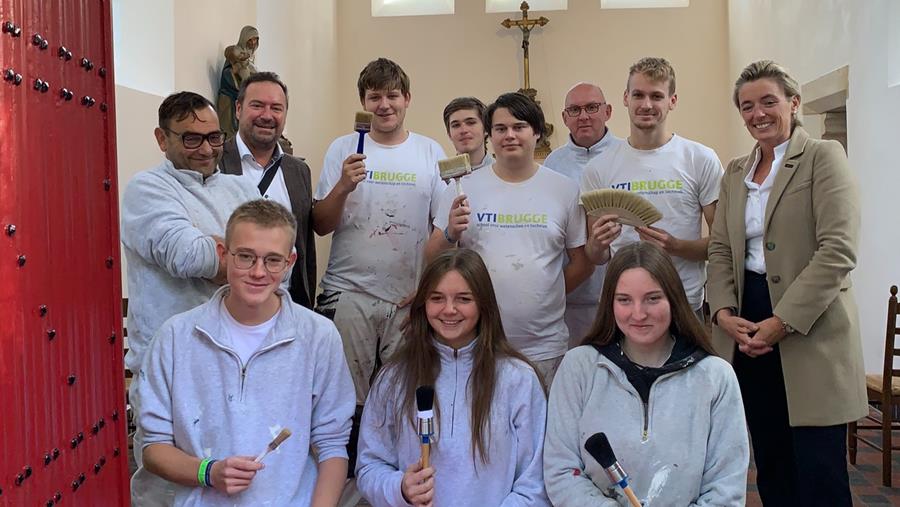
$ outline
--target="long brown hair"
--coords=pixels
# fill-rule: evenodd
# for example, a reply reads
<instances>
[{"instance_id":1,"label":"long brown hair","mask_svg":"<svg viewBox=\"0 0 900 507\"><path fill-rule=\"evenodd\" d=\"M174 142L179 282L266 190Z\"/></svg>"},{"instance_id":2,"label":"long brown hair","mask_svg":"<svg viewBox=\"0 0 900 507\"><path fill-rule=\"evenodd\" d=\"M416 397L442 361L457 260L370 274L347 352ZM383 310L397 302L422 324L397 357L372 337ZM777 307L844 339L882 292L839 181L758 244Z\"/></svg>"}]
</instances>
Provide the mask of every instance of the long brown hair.
<instances>
[{"instance_id":1,"label":"long brown hair","mask_svg":"<svg viewBox=\"0 0 900 507\"><path fill-rule=\"evenodd\" d=\"M669 303L671 315L670 332L675 336L698 346L710 354L715 355L711 345L708 331L698 320L687 299L681 279L668 254L659 247L651 243L642 241L630 244L618 250L608 264L601 294L598 312L591 329L581 344L604 346L621 339L624 335L616 323L613 308L615 293L619 279L624 271L635 268L644 268L661 287Z\"/></svg>"},{"instance_id":2,"label":"long brown hair","mask_svg":"<svg viewBox=\"0 0 900 507\"><path fill-rule=\"evenodd\" d=\"M421 385L434 385L441 368L439 353L435 345L434 331L428 322L425 306L428 298L447 273L456 270L468 284L479 311L479 320L476 326L477 339L474 347L473 369L467 384L471 395L472 456L478 454L485 465L489 462L490 416L497 378L497 362L503 358L519 359L534 368L528 360L511 346L504 333L496 297L488 271L481 257L471 249L459 248L442 252L425 268L411 307L401 346L387 363L382 371L391 371L401 401L396 418L399 427L405 418L415 428L415 389ZM438 419L440 415L439 403L435 398L435 409Z\"/></svg>"}]
</instances>

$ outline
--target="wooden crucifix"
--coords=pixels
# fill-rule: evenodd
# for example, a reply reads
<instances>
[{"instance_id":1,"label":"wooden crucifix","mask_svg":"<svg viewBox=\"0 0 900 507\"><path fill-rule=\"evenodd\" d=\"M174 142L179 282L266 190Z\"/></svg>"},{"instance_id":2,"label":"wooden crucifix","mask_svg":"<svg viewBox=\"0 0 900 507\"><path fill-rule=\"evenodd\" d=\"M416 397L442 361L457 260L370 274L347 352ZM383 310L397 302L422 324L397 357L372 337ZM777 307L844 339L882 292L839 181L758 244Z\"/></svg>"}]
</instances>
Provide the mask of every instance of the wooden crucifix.
<instances>
[{"instance_id":1,"label":"wooden crucifix","mask_svg":"<svg viewBox=\"0 0 900 507\"><path fill-rule=\"evenodd\" d=\"M537 98L537 90L530 87L530 79L529 56L530 35L531 31L537 26L544 27L550 20L543 16L536 19L529 19L528 14L529 6L527 1L523 1L520 6L522 13L522 18L517 20L508 18L502 21L501 25L508 29L514 27L521 29L523 35L522 46L524 53L523 57L524 73L524 87L517 91L531 98L540 108L540 102ZM554 132L554 127L550 122L545 122L544 127L544 134L539 140L535 149L535 157L541 161L551 152L552 148L550 147L549 138Z\"/></svg>"},{"instance_id":2,"label":"wooden crucifix","mask_svg":"<svg viewBox=\"0 0 900 507\"><path fill-rule=\"evenodd\" d=\"M529 4L524 0L520 6L522 13L522 19L518 20L513 20L508 18L501 22L501 25L508 29L514 26L519 28L523 34L522 46L524 53L524 89L530 89L529 60L529 41L530 33L535 26L544 26L549 23L549 19L543 16L537 19L528 19Z\"/></svg>"}]
</instances>

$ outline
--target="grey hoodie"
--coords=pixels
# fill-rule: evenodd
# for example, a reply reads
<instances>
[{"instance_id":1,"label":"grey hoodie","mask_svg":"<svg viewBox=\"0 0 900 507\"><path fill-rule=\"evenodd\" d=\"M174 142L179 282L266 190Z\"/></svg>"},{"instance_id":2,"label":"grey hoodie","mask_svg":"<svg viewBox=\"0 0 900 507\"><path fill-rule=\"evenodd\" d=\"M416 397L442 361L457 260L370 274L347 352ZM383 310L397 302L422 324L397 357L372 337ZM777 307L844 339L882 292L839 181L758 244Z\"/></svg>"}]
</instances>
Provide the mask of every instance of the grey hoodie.
<instances>
[{"instance_id":1,"label":"grey hoodie","mask_svg":"<svg viewBox=\"0 0 900 507\"><path fill-rule=\"evenodd\" d=\"M121 209L121 240L127 262L127 279L129 291L128 336L129 351L125 358L126 367L134 372L139 368L144 351L150 339L162 323L175 314L186 311L208 300L218 287L206 279L216 276L218 261L213 235L224 236L226 222L235 208L247 201L259 198L259 192L240 177L217 172L204 180L200 172L176 169L168 159L158 166L138 174L129 183L123 195Z\"/></svg>"},{"instance_id":2,"label":"grey hoodie","mask_svg":"<svg viewBox=\"0 0 900 507\"><path fill-rule=\"evenodd\" d=\"M436 444L432 447L431 462L435 470L435 506L474 507L550 506L543 485L541 460L546 411L546 400L538 376L530 366L518 360L504 359L499 362L489 432L489 463L485 464L472 451L469 381L476 341L457 351L435 341L441 360L441 369L434 387L440 414L435 423ZM405 416L399 428L396 423L401 397L394 370L386 370L378 378L367 399L361 425L357 466L357 484L364 497L375 507L408 505L401 494L401 479L407 467L420 459L419 437Z\"/></svg>"},{"instance_id":3,"label":"grey hoodie","mask_svg":"<svg viewBox=\"0 0 900 507\"><path fill-rule=\"evenodd\" d=\"M551 389L544 459L544 473L549 497L556 507L612 507L629 505L620 489L611 483L603 469L584 449L584 442L596 432L605 432L620 463L631 478L630 485L645 507L678 506L743 506L745 502L749 447L744 412L737 379L730 365L719 357L709 356L690 366L661 376L652 384L646 408L623 370L591 346L581 346L569 351L563 359Z\"/></svg>"},{"instance_id":4,"label":"grey hoodie","mask_svg":"<svg viewBox=\"0 0 900 507\"><path fill-rule=\"evenodd\" d=\"M169 319L155 335L140 369L139 391L142 403L138 421L145 435L144 446L160 443L174 445L189 455L220 459L235 455L258 455L282 428L289 428L293 435L265 460L266 467L256 475L248 490L231 497L211 488L176 486L175 506L289 505L310 505L317 476L317 463L336 457L345 457L355 403L355 392L344 357L340 336L331 321L292 302L285 292L279 288L282 305L273 329L244 366L221 330L223 300L229 289L225 285L205 304ZM140 469L133 480L137 481L146 470Z\"/></svg>"}]
</instances>

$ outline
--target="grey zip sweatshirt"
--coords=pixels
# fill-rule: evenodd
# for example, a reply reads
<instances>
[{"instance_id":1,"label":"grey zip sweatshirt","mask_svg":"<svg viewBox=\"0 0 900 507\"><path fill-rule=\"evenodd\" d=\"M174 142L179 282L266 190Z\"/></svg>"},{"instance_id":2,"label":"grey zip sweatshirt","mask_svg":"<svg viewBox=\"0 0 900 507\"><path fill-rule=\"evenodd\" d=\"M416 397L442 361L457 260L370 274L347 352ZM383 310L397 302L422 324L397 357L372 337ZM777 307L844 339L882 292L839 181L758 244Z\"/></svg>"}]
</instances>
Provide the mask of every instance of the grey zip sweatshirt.
<instances>
[{"instance_id":1,"label":"grey zip sweatshirt","mask_svg":"<svg viewBox=\"0 0 900 507\"><path fill-rule=\"evenodd\" d=\"M175 506L291 505L310 505L317 476L317 463L336 457L345 458L355 400L354 389L344 357L340 336L331 321L292 302L285 291L279 289L282 305L273 330L244 365L221 330L222 303L229 286L223 286L207 303L168 320L155 336L141 366L138 390L142 400L138 421L145 434L144 446L160 443L174 445L189 455L220 459L235 455L258 455L282 428L289 428L293 435L265 460L266 468L258 472L248 490L231 497L211 488L176 486Z\"/></svg>"},{"instance_id":2,"label":"grey zip sweatshirt","mask_svg":"<svg viewBox=\"0 0 900 507\"><path fill-rule=\"evenodd\" d=\"M545 482L550 499L556 507L612 507L629 505L620 489L611 483L603 469L584 449L584 442L596 432L605 432L620 463L631 478L630 485L645 507L683 506L736 507L745 505L749 447L744 412L737 379L730 365L719 357L709 356L684 369L662 375L651 386L648 404L644 404L623 370L590 346L581 346L569 351L564 358L552 385L548 409L549 415L544 455Z\"/></svg>"},{"instance_id":3,"label":"grey zip sweatshirt","mask_svg":"<svg viewBox=\"0 0 900 507\"><path fill-rule=\"evenodd\" d=\"M477 341L457 351L435 342L441 358L441 370L435 385L435 396L441 413L435 422L435 443L432 447L431 462L435 470L435 506L476 507L549 506L542 479L542 446L546 414L546 401L539 379L533 369L521 361L506 359L500 361L489 430L489 464L482 463L480 456L472 452L469 380ZM364 497L375 507L408 505L401 494L401 479L407 467L420 459L420 438L405 416L398 428L396 416L402 399L394 370L386 370L379 376L367 399L361 425L357 466L357 484Z\"/></svg>"}]
</instances>

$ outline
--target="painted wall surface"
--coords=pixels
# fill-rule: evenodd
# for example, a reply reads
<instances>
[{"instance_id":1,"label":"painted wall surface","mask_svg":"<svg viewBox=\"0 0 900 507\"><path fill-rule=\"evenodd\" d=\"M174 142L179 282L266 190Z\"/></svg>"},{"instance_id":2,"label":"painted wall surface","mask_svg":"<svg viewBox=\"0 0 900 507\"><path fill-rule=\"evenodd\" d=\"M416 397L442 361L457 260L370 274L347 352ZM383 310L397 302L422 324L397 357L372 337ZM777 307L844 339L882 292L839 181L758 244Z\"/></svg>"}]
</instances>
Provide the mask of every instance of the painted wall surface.
<instances>
[{"instance_id":1,"label":"painted wall surface","mask_svg":"<svg viewBox=\"0 0 900 507\"><path fill-rule=\"evenodd\" d=\"M643 56L664 56L675 65L679 107L669 117L675 132L721 150L729 145L728 131L721 127L730 114L727 81L728 62L727 5L719 0L693 0L689 8L603 10L597 1L571 0L566 11L531 12L530 17L547 16L551 23L532 32L530 53L531 83L539 92L545 113L557 129L551 144L556 148L566 141L567 131L561 119L565 93L577 81L591 81L600 84L613 108L611 128L619 136L627 135L629 121L621 101L629 66ZM440 116L445 105L455 96L474 95L489 103L501 93L518 89L523 83L521 31L503 28L499 23L507 17L519 18L521 14L485 14L483 1L457 1L455 15L372 18L367 3L356 0L338 0L339 59L338 81L335 87L340 102L339 113L346 131L359 104L355 83L364 64L382 55L391 58L403 66L411 78L412 100L407 116L407 127L441 142L448 153L453 153Z\"/></svg>"},{"instance_id":2,"label":"painted wall surface","mask_svg":"<svg viewBox=\"0 0 900 507\"><path fill-rule=\"evenodd\" d=\"M164 158L152 134L157 124L157 108L166 95L175 91L190 90L205 96L215 103L225 47L237 42L241 28L248 23L260 29L260 47L256 54L256 65L261 70L272 70L279 73L289 88L291 101L285 133L293 142L296 155L307 158L316 181L327 144L337 134L336 99L332 87L336 79L337 50L334 1L298 2L287 0L260 0L256 2L199 0L191 2L177 2L168 15L169 30L157 30L154 38L137 39L126 32L120 36L130 39L116 58L141 59L142 65L159 70L159 76L171 76L170 87L142 86L129 79L117 79L116 93L119 121L117 126L120 191L136 173L156 165ZM143 10L139 3L122 1L117 6L120 22L126 31ZM144 58L160 47L173 47L173 56L158 63ZM330 244L326 237L318 249L323 267Z\"/></svg>"},{"instance_id":3,"label":"painted wall surface","mask_svg":"<svg viewBox=\"0 0 900 507\"><path fill-rule=\"evenodd\" d=\"M891 26L888 14L892 8L892 0L875 0L864 2L849 0L799 0L788 2L769 0L730 0L729 4L730 50L732 82L744 65L758 58L771 58L785 65L802 84L844 65L849 65L849 96L847 104L848 150L850 165L859 179L862 214L862 230L857 269L852 273L859 310L867 372L879 372L882 366L887 298L890 285L900 283L900 264L893 262L890 254L900 248L900 236L896 231L895 220L888 218L891 203L896 201L897 189L900 185L900 175L890 153L900 137L900 125L895 121L900 115L900 86L892 86L888 74L888 61L900 57L886 42L895 26ZM741 129L738 113L732 109L731 121L736 155L752 147L752 139Z\"/></svg>"},{"instance_id":4,"label":"painted wall surface","mask_svg":"<svg viewBox=\"0 0 900 507\"><path fill-rule=\"evenodd\" d=\"M117 84L152 94L164 95L174 88L175 82L173 59L175 52L174 26L171 22L175 13L174 0L161 0L154 2L137 2L126 0L113 0L112 5L114 24L114 49Z\"/></svg>"}]
</instances>

